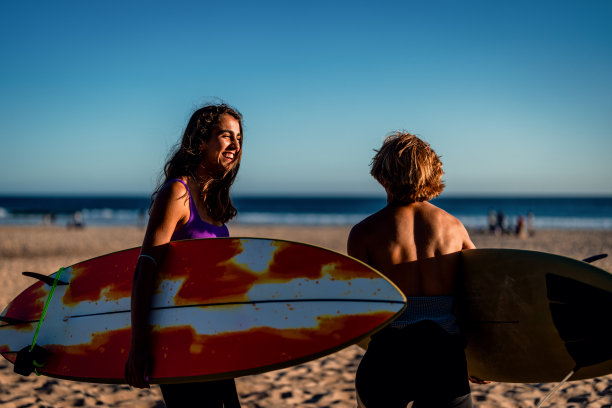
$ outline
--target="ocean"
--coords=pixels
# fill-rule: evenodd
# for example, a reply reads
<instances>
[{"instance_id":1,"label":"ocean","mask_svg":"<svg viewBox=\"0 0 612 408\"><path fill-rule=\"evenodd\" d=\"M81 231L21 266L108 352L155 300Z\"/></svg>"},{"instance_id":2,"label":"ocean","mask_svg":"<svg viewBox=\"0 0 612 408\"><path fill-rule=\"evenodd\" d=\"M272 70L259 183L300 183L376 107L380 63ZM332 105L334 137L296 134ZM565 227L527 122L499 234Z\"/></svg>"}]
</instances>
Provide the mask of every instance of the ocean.
<instances>
[{"instance_id":1,"label":"ocean","mask_svg":"<svg viewBox=\"0 0 612 408\"><path fill-rule=\"evenodd\" d=\"M612 197L442 197L431 201L436 205L456 216L468 227L474 229L485 229L488 225L489 212L504 213L506 227L512 228L520 217L532 213L535 228L546 229L583 229L612 230ZM41 225L47 223L66 225L72 222L76 212L85 225L107 226L145 225L150 199L146 196L131 197L111 196L0 196L0 225ZM385 197L275 197L271 196L251 197L238 196L232 199L240 214L233 222L244 224L315 225L353 225L385 205Z\"/></svg>"}]
</instances>

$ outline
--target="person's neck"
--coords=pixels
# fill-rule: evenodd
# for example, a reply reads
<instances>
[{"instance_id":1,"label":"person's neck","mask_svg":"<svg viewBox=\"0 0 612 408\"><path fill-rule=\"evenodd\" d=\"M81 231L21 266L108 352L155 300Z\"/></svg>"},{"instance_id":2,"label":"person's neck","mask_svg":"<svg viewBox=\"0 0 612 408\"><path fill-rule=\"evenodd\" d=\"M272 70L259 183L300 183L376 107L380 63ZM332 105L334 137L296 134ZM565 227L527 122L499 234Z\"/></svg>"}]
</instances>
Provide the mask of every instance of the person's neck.
<instances>
[{"instance_id":1,"label":"person's neck","mask_svg":"<svg viewBox=\"0 0 612 408\"><path fill-rule=\"evenodd\" d=\"M197 185L200 192L203 193L207 190L211 183L214 179L206 169L202 166L199 166L194 176L194 181Z\"/></svg>"},{"instance_id":2,"label":"person's neck","mask_svg":"<svg viewBox=\"0 0 612 408\"><path fill-rule=\"evenodd\" d=\"M402 202L395 200L389 196L387 196L387 207L392 208L401 207L418 206L423 204L427 202L427 201Z\"/></svg>"}]
</instances>

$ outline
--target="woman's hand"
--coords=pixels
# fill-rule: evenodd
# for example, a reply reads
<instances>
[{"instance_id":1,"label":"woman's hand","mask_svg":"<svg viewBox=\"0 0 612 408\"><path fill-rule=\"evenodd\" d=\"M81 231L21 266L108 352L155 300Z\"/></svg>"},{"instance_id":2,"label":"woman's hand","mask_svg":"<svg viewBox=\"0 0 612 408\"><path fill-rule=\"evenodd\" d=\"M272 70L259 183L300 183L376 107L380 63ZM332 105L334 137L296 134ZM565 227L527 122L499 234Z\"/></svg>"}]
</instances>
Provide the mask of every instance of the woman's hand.
<instances>
[{"instance_id":1,"label":"woman's hand","mask_svg":"<svg viewBox=\"0 0 612 408\"><path fill-rule=\"evenodd\" d=\"M125 379L130 386L138 388L150 388L149 379L150 381L151 365L151 359L148 352L144 352L142 348L138 348L132 347L129 354L125 367Z\"/></svg>"}]
</instances>

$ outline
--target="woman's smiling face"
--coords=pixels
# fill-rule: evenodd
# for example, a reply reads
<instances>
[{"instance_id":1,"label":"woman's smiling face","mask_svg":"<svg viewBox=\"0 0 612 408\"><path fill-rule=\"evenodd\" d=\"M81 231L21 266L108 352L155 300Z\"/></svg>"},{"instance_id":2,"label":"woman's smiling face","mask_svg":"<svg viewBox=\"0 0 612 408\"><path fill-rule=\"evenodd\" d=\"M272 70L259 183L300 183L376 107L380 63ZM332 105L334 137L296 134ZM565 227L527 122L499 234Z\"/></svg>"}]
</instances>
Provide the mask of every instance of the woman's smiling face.
<instances>
[{"instance_id":1,"label":"woman's smiling face","mask_svg":"<svg viewBox=\"0 0 612 408\"><path fill-rule=\"evenodd\" d=\"M242 142L242 135L239 121L229 114L224 114L219 117L218 122L212 127L208 141L203 141L199 148L202 153L202 164L207 169L218 169L223 168L226 172L232 169L239 160Z\"/></svg>"}]
</instances>

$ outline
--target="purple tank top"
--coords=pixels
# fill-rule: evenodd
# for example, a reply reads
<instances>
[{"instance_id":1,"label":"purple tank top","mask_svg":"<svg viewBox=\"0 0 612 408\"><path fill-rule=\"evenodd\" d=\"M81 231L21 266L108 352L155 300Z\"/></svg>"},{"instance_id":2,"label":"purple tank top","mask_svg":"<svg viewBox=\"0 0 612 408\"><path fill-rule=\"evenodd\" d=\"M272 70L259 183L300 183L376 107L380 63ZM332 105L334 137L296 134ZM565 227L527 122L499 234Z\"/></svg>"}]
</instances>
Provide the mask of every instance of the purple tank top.
<instances>
[{"instance_id":1,"label":"purple tank top","mask_svg":"<svg viewBox=\"0 0 612 408\"><path fill-rule=\"evenodd\" d=\"M188 239L210 238L223 237L229 237L229 231L226 225L217 226L204 221L200 218L196 205L185 182L179 179L168 180L167 184L171 182L177 181L183 184L187 190L189 196L190 216L186 224L181 227L174 232L171 238L172 241Z\"/></svg>"}]
</instances>

